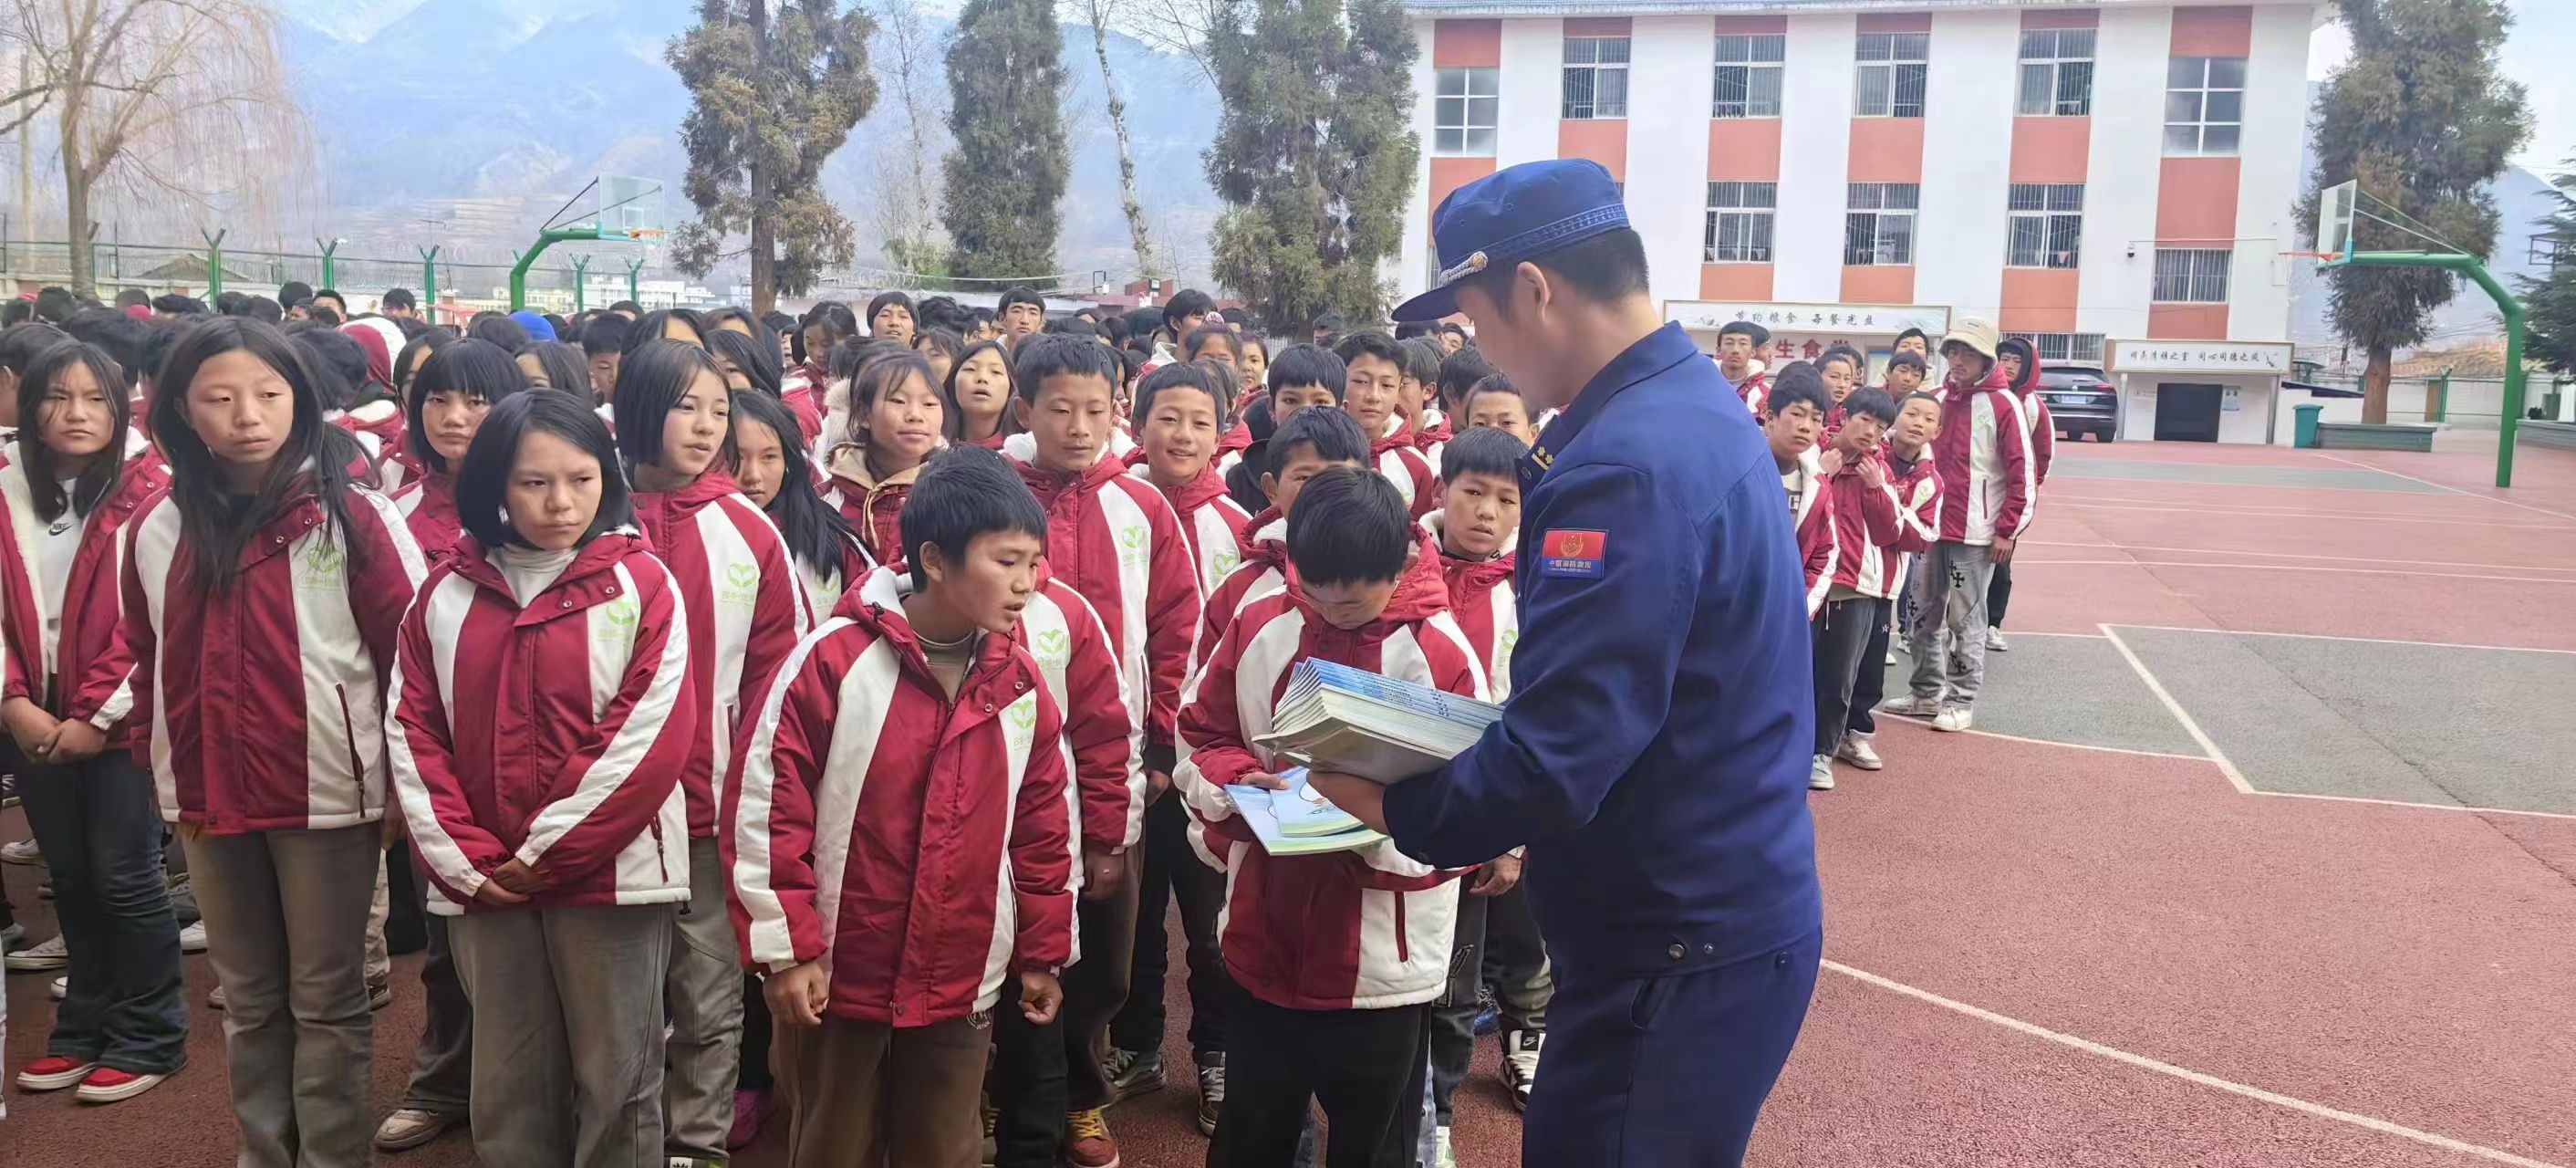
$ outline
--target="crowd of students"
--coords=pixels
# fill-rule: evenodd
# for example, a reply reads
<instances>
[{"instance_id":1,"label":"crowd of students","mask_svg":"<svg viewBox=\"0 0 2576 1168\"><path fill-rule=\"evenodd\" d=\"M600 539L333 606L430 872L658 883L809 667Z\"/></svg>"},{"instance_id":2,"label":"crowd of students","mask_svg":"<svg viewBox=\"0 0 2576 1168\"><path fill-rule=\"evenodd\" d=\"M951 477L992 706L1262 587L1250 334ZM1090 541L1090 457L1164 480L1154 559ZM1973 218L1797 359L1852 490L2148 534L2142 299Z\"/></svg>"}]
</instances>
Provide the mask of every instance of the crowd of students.
<instances>
[{"instance_id":1,"label":"crowd of students","mask_svg":"<svg viewBox=\"0 0 2576 1168\"><path fill-rule=\"evenodd\" d=\"M465 1127L488 1165L721 1163L783 1109L792 1163L1112 1167L1110 1107L1165 1083L1167 913L1181 917L1196 1105L1212 1165L1448 1165L1451 1104L1491 1014L1506 1088L1525 1105L1541 1064L1550 969L1510 854L1465 871L1432 869L1384 844L1333 856L1269 856L1237 817L1229 788L1282 783L1261 737L1294 664L1323 658L1498 702L1510 693L1522 463L1543 424L1455 324L1391 335L1316 321L1313 341L1274 344L1194 290L1129 314L1086 308L1054 320L1027 289L986 310L898 294L763 317L736 309L487 314L434 326L402 289L357 315L336 292L291 286L270 298L22 302L0 337L1 626L11 763L57 897L62 944L10 968L68 968L47 1051L16 1082L107 1103L145 1093L186 1063L180 921L163 875L165 823L175 834L218 977L243 1164L349 1165ZM1851 349L1765 371L1758 326L1729 325L1715 358L1768 436L1806 558L1818 713L1813 787L1830 788L1836 758L1874 771L1873 707L1969 727L1990 626L2047 457L2030 349L1963 320L1933 356L1921 333L1900 339L1880 388ZM425 906L427 1022L401 1104L380 1119L367 1093L390 907ZM1878 701L1892 628L1915 657L1911 694Z\"/></svg>"}]
</instances>

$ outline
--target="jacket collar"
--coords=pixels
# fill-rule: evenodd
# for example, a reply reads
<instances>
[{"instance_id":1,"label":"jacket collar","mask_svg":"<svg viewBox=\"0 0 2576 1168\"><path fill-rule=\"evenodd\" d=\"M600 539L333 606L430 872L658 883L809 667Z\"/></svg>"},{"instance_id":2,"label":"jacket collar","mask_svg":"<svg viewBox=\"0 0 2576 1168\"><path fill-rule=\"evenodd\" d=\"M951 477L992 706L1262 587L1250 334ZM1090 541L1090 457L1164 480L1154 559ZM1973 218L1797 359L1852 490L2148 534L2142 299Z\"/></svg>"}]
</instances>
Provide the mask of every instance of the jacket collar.
<instances>
[{"instance_id":1,"label":"jacket collar","mask_svg":"<svg viewBox=\"0 0 2576 1168\"><path fill-rule=\"evenodd\" d=\"M867 629L892 646L899 660L927 682L931 675L919 639L904 610L903 600L916 591L909 571L897 564L875 569L857 587L845 591L832 614ZM981 636L957 700L960 709L965 708L965 697L996 677L1010 662L1015 642L1011 636L986 634Z\"/></svg>"},{"instance_id":2,"label":"jacket collar","mask_svg":"<svg viewBox=\"0 0 2576 1168\"><path fill-rule=\"evenodd\" d=\"M1536 448L1522 459L1522 477L1525 490L1540 480L1558 455L1570 445L1611 400L1626 389L1688 360L1701 359L1698 349L1678 323L1670 323L1639 339L1596 373L1565 409L1549 423Z\"/></svg>"},{"instance_id":3,"label":"jacket collar","mask_svg":"<svg viewBox=\"0 0 2576 1168\"><path fill-rule=\"evenodd\" d=\"M499 551L485 547L469 533L459 535L453 572L523 611L522 623L531 623L570 611L584 609L622 594L613 570L629 556L648 549L634 527L621 527L599 535L578 549L573 559L546 590L523 604L515 597L498 563ZM551 598L560 602L550 608L537 602Z\"/></svg>"}]
</instances>

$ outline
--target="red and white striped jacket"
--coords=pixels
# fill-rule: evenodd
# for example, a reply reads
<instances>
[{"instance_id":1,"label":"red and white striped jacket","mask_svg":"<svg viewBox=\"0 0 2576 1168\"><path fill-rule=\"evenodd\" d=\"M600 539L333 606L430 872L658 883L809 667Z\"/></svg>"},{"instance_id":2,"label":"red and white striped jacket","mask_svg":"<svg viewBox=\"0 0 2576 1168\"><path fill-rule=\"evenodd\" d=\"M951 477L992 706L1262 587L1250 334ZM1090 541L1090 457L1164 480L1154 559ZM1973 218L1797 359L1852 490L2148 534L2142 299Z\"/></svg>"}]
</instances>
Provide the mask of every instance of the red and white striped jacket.
<instances>
[{"instance_id":1,"label":"red and white striped jacket","mask_svg":"<svg viewBox=\"0 0 2576 1168\"><path fill-rule=\"evenodd\" d=\"M1767 415L1767 399L1769 384L1762 364L1756 361L1752 366L1752 373L1736 388L1748 410L1758 422Z\"/></svg>"},{"instance_id":2,"label":"red and white striped jacket","mask_svg":"<svg viewBox=\"0 0 2576 1168\"><path fill-rule=\"evenodd\" d=\"M2012 537L2032 518L2037 487L2029 450L2030 432L1997 367L1982 383L1967 388L1945 384L1939 389L1943 408L1942 427L1931 446L1942 493L1940 541L1986 546L1997 536Z\"/></svg>"},{"instance_id":3,"label":"red and white striped jacket","mask_svg":"<svg viewBox=\"0 0 2576 1168\"><path fill-rule=\"evenodd\" d=\"M1243 560L1243 541L1251 517L1230 496L1222 475L1211 462L1196 478L1179 490L1162 492L1178 518L1202 596L1212 596L1227 574ZM1131 455L1132 475L1151 483L1140 449Z\"/></svg>"},{"instance_id":4,"label":"red and white striped jacket","mask_svg":"<svg viewBox=\"0 0 2576 1168\"><path fill-rule=\"evenodd\" d=\"M1227 874L1227 901L1219 916L1220 947L1228 971L1247 992L1275 1006L1311 1010L1386 1008L1430 1001L1445 988L1458 893L1454 872L1428 868L1385 841L1358 851L1299 857L1271 857L1243 824L1223 788L1250 772L1275 770L1283 764L1253 742L1272 728L1275 704L1299 659L1319 658L1482 699L1487 691L1472 649L1448 612L1437 547L1425 538L1380 618L1352 631L1325 622L1294 587L1246 605L1196 678L1179 724L1183 752L1174 787L1194 816L1193 839L1204 859Z\"/></svg>"},{"instance_id":5,"label":"red and white striped jacket","mask_svg":"<svg viewBox=\"0 0 2576 1168\"><path fill-rule=\"evenodd\" d=\"M1937 535L1939 484L1928 459L1918 460L1899 472L1883 452L1871 455L1887 468L1887 484L1873 491L1862 481L1857 464L1847 466L1828 479L1837 563L1830 583L1875 599L1894 599L1905 585L1903 570L1906 554L1927 550Z\"/></svg>"},{"instance_id":6,"label":"red and white striped jacket","mask_svg":"<svg viewBox=\"0 0 2576 1168\"><path fill-rule=\"evenodd\" d=\"M144 502L126 522L122 582L124 619L113 649L92 662L69 716L106 726L129 716L150 732L138 745L153 771L164 820L201 827L209 834L344 827L380 819L385 812L387 683L402 617L427 567L390 499L353 486L346 491L347 530L332 523L308 476L298 476L279 510L243 543L234 588L215 595L197 580L193 548L183 540L178 506L166 492Z\"/></svg>"},{"instance_id":7,"label":"red and white striped jacket","mask_svg":"<svg viewBox=\"0 0 2576 1168\"><path fill-rule=\"evenodd\" d=\"M80 523L81 533L61 591L60 611L49 611L53 592L43 579L43 543L51 527L37 515L25 469L10 446L0 467L0 550L8 553L0 562L0 639L6 646L5 696L25 698L58 716L77 704L78 689L92 664L113 651L123 617L121 573L125 545L121 525L139 506L168 486L169 468L130 430L129 455L115 488L84 517L67 512L56 522ZM122 745L116 718L92 722Z\"/></svg>"},{"instance_id":8,"label":"red and white striped jacket","mask_svg":"<svg viewBox=\"0 0 2576 1168\"><path fill-rule=\"evenodd\" d=\"M2014 391L2015 399L2022 411L2030 443L2034 487L2044 486L2053 462L2055 440L2053 423L2043 394L2037 392L2035 384Z\"/></svg>"},{"instance_id":9,"label":"red and white striped jacket","mask_svg":"<svg viewBox=\"0 0 2576 1168\"><path fill-rule=\"evenodd\" d=\"M1405 502L1411 515L1418 519L1436 507L1439 494L1439 480L1432 462L1417 445L1415 433L1399 430L1393 434L1374 440L1371 445L1371 464L1394 485Z\"/></svg>"},{"instance_id":10,"label":"red and white striped jacket","mask_svg":"<svg viewBox=\"0 0 2576 1168\"><path fill-rule=\"evenodd\" d=\"M1039 588L1030 596L1015 629L1015 637L1035 662L1063 721L1063 740L1072 781L1066 794L1076 813L1075 886L1080 887L1079 857L1086 851L1112 855L1134 845L1141 835L1148 784L1142 769L1142 722L1132 715L1131 694L1111 637L1093 606L1041 564Z\"/></svg>"},{"instance_id":11,"label":"red and white striped jacket","mask_svg":"<svg viewBox=\"0 0 2576 1168\"><path fill-rule=\"evenodd\" d=\"M1811 448L1800 455L1798 469L1783 476L1802 561L1806 586L1807 612L1811 619L1820 611L1837 571L1838 555L1834 534L1833 501L1826 490L1818 450Z\"/></svg>"},{"instance_id":12,"label":"red and white striped jacket","mask_svg":"<svg viewBox=\"0 0 2576 1168\"><path fill-rule=\"evenodd\" d=\"M384 398L360 406L354 410L334 414L328 419L355 436L373 464L379 486L390 493L421 470L405 441L406 415L400 403Z\"/></svg>"},{"instance_id":13,"label":"red and white striped jacket","mask_svg":"<svg viewBox=\"0 0 2576 1168\"><path fill-rule=\"evenodd\" d=\"M1089 601L1100 616L1118 650L1141 719L1148 758L1171 746L1180 690L1186 675L1202 602L1190 550L1172 507L1151 484L1127 474L1118 449L1110 448L1084 474L1068 476L1052 474L1034 466L1035 440L1026 434L1013 436L1003 449L1046 512L1049 571Z\"/></svg>"},{"instance_id":14,"label":"red and white striped jacket","mask_svg":"<svg viewBox=\"0 0 2576 1168\"><path fill-rule=\"evenodd\" d=\"M1506 537L1503 547L1490 559L1474 560L1443 553L1439 561L1449 599L1450 613L1484 669L1492 701L1500 703L1510 694L1509 663L1517 641L1517 598L1513 580L1517 532ZM1446 515L1437 511L1423 518L1422 525L1438 546L1446 547L1442 528Z\"/></svg>"},{"instance_id":15,"label":"red and white striped jacket","mask_svg":"<svg viewBox=\"0 0 2576 1168\"><path fill-rule=\"evenodd\" d=\"M702 706L692 690L686 610L671 574L630 531L594 537L535 597L517 599L503 567L504 557L532 555L524 548L488 553L470 537L429 574L401 629L389 738L395 787L435 914L495 910L474 898L490 874L517 858L541 884L525 907L603 906L685 902L690 896L686 802L678 780L698 735Z\"/></svg>"},{"instance_id":16,"label":"red and white striped jacket","mask_svg":"<svg viewBox=\"0 0 2576 1168\"><path fill-rule=\"evenodd\" d=\"M991 1008L1014 969L1058 969L1071 958L1074 904L1061 720L1033 659L1010 638L985 635L954 701L933 676L901 607L909 576L882 568L845 596L833 617L800 643L764 699L730 788L741 792L725 846L732 917L749 964L772 972L819 959L828 978L830 1015L902 1028L932 1025Z\"/></svg>"},{"instance_id":17,"label":"red and white striped jacket","mask_svg":"<svg viewBox=\"0 0 2576 1168\"><path fill-rule=\"evenodd\" d=\"M804 584L809 614L827 614L835 608L842 593L854 586L879 565L854 536L841 541L839 562L828 566L813 565L791 555L800 580Z\"/></svg>"},{"instance_id":18,"label":"red and white striped jacket","mask_svg":"<svg viewBox=\"0 0 2576 1168\"><path fill-rule=\"evenodd\" d=\"M691 837L715 835L719 802L712 778L727 773L739 728L765 691L771 677L812 623L805 588L773 523L721 469L711 469L691 484L671 493L634 493L633 506L647 545L675 577L686 609L692 691L700 707L698 732L681 775Z\"/></svg>"},{"instance_id":19,"label":"red and white striped jacket","mask_svg":"<svg viewBox=\"0 0 2576 1168\"><path fill-rule=\"evenodd\" d=\"M1273 505L1247 521L1242 542L1243 558L1206 598L1193 652L1193 668L1203 665L1240 611L1253 601L1281 590L1294 574L1285 543L1286 517Z\"/></svg>"},{"instance_id":20,"label":"red and white striped jacket","mask_svg":"<svg viewBox=\"0 0 2576 1168\"><path fill-rule=\"evenodd\" d=\"M425 470L391 493L392 500L429 563L435 566L454 554L456 543L463 531L455 499L453 474L447 472Z\"/></svg>"},{"instance_id":21,"label":"red and white striped jacket","mask_svg":"<svg viewBox=\"0 0 2576 1168\"><path fill-rule=\"evenodd\" d=\"M878 481L867 468L863 447L847 444L833 451L828 466L830 475L823 492L824 502L838 510L860 538L865 552L878 563L891 563L905 559L899 521L901 508L926 462Z\"/></svg>"}]
</instances>

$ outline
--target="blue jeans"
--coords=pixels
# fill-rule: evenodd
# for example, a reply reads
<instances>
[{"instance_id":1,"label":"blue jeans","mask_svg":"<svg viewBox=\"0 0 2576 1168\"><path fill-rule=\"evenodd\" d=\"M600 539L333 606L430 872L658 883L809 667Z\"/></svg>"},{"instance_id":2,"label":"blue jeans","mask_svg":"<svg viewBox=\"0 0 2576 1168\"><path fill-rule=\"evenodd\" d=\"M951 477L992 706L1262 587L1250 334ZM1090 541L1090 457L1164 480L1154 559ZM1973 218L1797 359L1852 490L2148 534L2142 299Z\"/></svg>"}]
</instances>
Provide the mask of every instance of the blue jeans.
<instances>
[{"instance_id":1,"label":"blue jeans","mask_svg":"<svg viewBox=\"0 0 2576 1168\"><path fill-rule=\"evenodd\" d=\"M23 806L55 885L58 920L70 959L68 994L58 1010L47 1053L135 1074L169 1074L186 1064L188 1024L182 993L180 945L163 866L163 830L151 777L122 749L113 746L95 758L68 765L23 764L17 780Z\"/></svg>"}]
</instances>

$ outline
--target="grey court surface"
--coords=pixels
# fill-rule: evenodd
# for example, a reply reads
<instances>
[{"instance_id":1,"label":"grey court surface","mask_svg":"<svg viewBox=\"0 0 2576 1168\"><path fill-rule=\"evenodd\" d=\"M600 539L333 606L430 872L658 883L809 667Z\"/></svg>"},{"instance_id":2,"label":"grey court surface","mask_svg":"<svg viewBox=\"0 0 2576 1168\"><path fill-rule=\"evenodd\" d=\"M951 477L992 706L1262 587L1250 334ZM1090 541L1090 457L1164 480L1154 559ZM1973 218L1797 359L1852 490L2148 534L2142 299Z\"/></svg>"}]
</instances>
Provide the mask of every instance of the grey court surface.
<instances>
[{"instance_id":1,"label":"grey court surface","mask_svg":"<svg viewBox=\"0 0 2576 1168\"><path fill-rule=\"evenodd\" d=\"M2427 494L2448 494L2443 488L2374 470L2356 467L2313 467L2270 465L2235 465L2089 458L2067 454L2063 445L2058 458L2052 463L2050 479L2070 478L2261 487L2350 489Z\"/></svg>"},{"instance_id":2,"label":"grey court surface","mask_svg":"<svg viewBox=\"0 0 2576 1168\"><path fill-rule=\"evenodd\" d=\"M2576 692L2576 654L2113 626L2148 670L2256 790L2576 814L2576 722L2559 716ZM2106 638L2013 634L2010 653L1988 655L1986 689L1977 704L1977 730L2054 742L2200 756L2203 751ZM1887 678L1887 693L1904 693L1911 659L1900 653Z\"/></svg>"}]
</instances>

